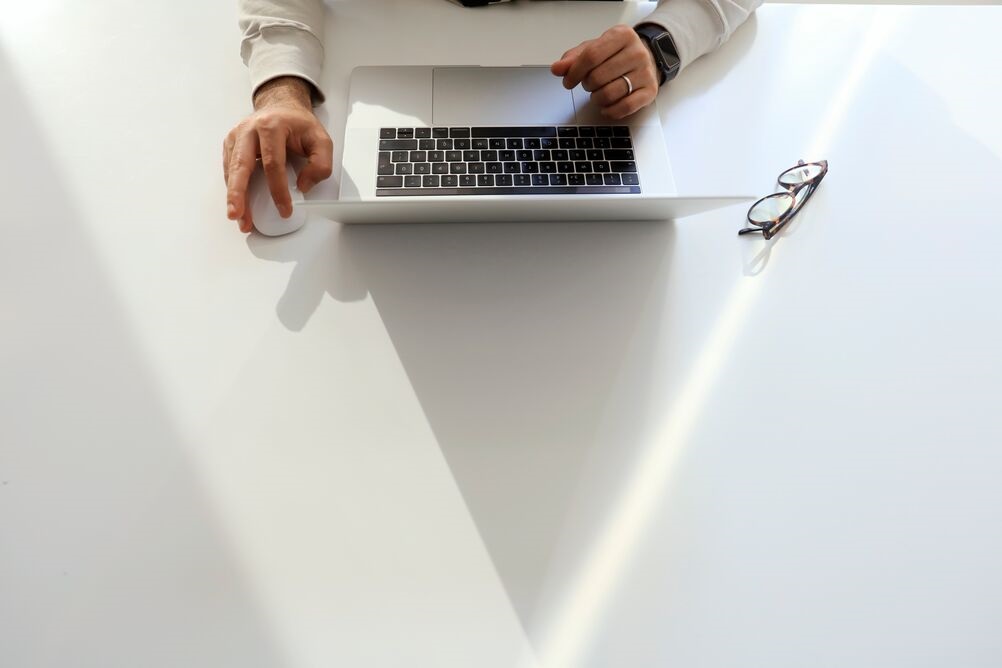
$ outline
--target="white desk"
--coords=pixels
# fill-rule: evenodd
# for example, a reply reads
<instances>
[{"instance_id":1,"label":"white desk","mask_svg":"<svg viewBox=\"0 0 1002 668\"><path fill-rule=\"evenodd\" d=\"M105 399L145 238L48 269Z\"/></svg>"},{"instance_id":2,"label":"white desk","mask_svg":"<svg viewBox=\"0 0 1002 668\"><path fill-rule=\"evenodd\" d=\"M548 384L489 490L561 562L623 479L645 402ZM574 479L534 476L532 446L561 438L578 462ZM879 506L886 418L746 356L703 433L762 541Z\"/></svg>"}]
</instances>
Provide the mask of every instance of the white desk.
<instances>
[{"instance_id":1,"label":"white desk","mask_svg":"<svg viewBox=\"0 0 1002 668\"><path fill-rule=\"evenodd\" d=\"M694 65L661 98L680 190L768 192L777 173L800 157L828 157L832 172L794 226L773 244L735 236L745 211L735 208L670 224L496 225L349 228L316 221L292 238L242 238L226 220L219 157L222 135L249 108L232 3L137 3L43 0L5 8L0 38L2 244L0 250L0 665L15 667L423 666L986 667L1002 664L1002 319L1001 116L1002 8L767 6L717 54ZM343 123L342 88L356 63L469 62L480 52L484 64L545 61L638 8L524 3L474 14L434 0L334 2L328 59L330 127ZM454 29L450 41L422 37L420 16ZM526 36L515 50L499 28L506 25Z\"/></svg>"}]
</instances>

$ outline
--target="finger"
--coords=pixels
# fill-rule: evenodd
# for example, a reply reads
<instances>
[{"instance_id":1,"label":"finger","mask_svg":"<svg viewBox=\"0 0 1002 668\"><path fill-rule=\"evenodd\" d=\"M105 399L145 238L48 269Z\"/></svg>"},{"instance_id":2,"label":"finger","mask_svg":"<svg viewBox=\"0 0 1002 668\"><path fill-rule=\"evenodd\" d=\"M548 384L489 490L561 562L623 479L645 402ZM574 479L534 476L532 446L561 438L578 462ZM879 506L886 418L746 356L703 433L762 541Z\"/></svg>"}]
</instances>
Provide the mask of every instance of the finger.
<instances>
[{"instance_id":1,"label":"finger","mask_svg":"<svg viewBox=\"0 0 1002 668\"><path fill-rule=\"evenodd\" d=\"M623 26L617 26L607 31L599 38L591 42L575 59L570 69L564 78L564 84L566 88L571 89L578 85L590 72L627 46L631 38L630 29Z\"/></svg>"},{"instance_id":2,"label":"finger","mask_svg":"<svg viewBox=\"0 0 1002 668\"><path fill-rule=\"evenodd\" d=\"M614 104L601 110L602 115L613 120L619 120L631 115L637 111L650 104L655 98L655 92L653 88L649 86L645 86L635 90L632 94L624 97Z\"/></svg>"},{"instance_id":3,"label":"finger","mask_svg":"<svg viewBox=\"0 0 1002 668\"><path fill-rule=\"evenodd\" d=\"M595 99L595 94L608 85L618 81L621 85L618 96L611 99L600 106L604 106L627 94L627 87L621 77L625 75L629 75L635 87L641 84L630 73L635 70L640 71L638 67L641 63L637 62L635 57L627 49L619 52L594 69L587 75L582 83L584 89L593 93L592 99Z\"/></svg>"},{"instance_id":4,"label":"finger","mask_svg":"<svg viewBox=\"0 0 1002 668\"><path fill-rule=\"evenodd\" d=\"M246 132L236 138L230 157L227 184L228 218L235 220L240 219L244 214L246 207L247 188L250 177L256 165L256 161L258 145L258 137L256 132Z\"/></svg>"},{"instance_id":5,"label":"finger","mask_svg":"<svg viewBox=\"0 0 1002 668\"><path fill-rule=\"evenodd\" d=\"M303 147L307 155L307 163L300 171L297 182L297 187L301 192L306 193L317 183L330 177L333 163L333 143L326 131L321 128L311 135L308 141L304 142Z\"/></svg>"},{"instance_id":6,"label":"finger","mask_svg":"<svg viewBox=\"0 0 1002 668\"><path fill-rule=\"evenodd\" d=\"M241 217L239 221L239 230L244 233L249 233L254 229L253 224L253 219L250 207L248 207L245 212L244 216Z\"/></svg>"},{"instance_id":7,"label":"finger","mask_svg":"<svg viewBox=\"0 0 1002 668\"><path fill-rule=\"evenodd\" d=\"M258 132L260 145L261 159L271 196L280 215L285 219L292 215L292 206L291 195L288 188L288 180L286 168L286 136L285 131L278 129L260 129Z\"/></svg>"},{"instance_id":8,"label":"finger","mask_svg":"<svg viewBox=\"0 0 1002 668\"><path fill-rule=\"evenodd\" d=\"M551 73L561 77L565 76L573 62L589 42L587 41L565 52L560 59L554 62L551 66Z\"/></svg>"},{"instance_id":9,"label":"finger","mask_svg":"<svg viewBox=\"0 0 1002 668\"><path fill-rule=\"evenodd\" d=\"M233 136L233 132L231 131L224 140L223 145L223 161L224 183L228 182L229 174L229 162L234 143Z\"/></svg>"}]
</instances>

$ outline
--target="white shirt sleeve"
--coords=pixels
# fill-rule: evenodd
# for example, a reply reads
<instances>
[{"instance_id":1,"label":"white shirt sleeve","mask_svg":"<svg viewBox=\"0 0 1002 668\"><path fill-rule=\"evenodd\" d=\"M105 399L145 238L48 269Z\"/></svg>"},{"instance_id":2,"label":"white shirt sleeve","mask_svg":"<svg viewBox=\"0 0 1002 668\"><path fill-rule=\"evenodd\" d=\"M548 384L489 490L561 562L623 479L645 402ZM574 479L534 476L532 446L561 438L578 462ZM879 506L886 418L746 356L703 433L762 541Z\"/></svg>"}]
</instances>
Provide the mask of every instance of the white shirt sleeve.
<instances>
[{"instance_id":1,"label":"white shirt sleeve","mask_svg":"<svg viewBox=\"0 0 1002 668\"><path fill-rule=\"evenodd\" d=\"M249 70L253 91L269 80L282 76L297 76L311 83L314 89L314 102L320 104L325 97L319 83L324 58L323 49L324 9L322 0L238 0L239 24L242 31L241 55Z\"/></svg>"},{"instance_id":2,"label":"white shirt sleeve","mask_svg":"<svg viewBox=\"0 0 1002 668\"><path fill-rule=\"evenodd\" d=\"M762 0L660 0L656 9L643 22L662 25L671 35L676 46L683 69L696 59L716 49L726 42L737 28L762 4Z\"/></svg>"},{"instance_id":3,"label":"white shirt sleeve","mask_svg":"<svg viewBox=\"0 0 1002 668\"><path fill-rule=\"evenodd\" d=\"M253 90L275 77L291 75L305 79L314 86L316 103L322 102L325 96L319 84L323 58L324 7L322 0L238 0L240 26L242 31L241 55L249 70ZM660 0L657 7L644 22L661 25L671 33L678 50L682 68L723 44L760 4L763 0Z\"/></svg>"}]
</instances>

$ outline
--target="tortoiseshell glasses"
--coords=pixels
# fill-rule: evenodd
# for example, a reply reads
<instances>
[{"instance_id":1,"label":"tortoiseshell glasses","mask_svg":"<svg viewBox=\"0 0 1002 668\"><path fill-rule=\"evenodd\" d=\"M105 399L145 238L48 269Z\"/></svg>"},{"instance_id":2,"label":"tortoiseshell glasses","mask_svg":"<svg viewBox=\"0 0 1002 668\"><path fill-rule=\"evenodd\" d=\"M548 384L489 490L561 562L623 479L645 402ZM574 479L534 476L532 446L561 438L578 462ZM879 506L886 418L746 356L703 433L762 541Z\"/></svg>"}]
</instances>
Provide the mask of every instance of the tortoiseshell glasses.
<instances>
[{"instance_id":1,"label":"tortoiseshell glasses","mask_svg":"<svg viewBox=\"0 0 1002 668\"><path fill-rule=\"evenodd\" d=\"M783 191L765 197L754 203L747 213L747 220L751 226L739 230L739 235L761 232L767 241L777 233L794 217L813 194L828 171L828 164L826 160L808 163L800 160L797 165L781 173L777 180Z\"/></svg>"}]
</instances>

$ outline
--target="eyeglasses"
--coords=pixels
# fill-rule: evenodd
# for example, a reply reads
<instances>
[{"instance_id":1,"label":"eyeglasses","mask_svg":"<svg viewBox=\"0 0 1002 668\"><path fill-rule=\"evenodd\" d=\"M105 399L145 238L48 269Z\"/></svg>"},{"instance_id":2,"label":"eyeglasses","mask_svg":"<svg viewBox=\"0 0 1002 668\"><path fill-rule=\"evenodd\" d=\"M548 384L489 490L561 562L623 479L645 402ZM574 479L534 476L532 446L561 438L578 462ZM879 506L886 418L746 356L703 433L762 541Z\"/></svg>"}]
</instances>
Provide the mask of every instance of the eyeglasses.
<instances>
[{"instance_id":1,"label":"eyeglasses","mask_svg":"<svg viewBox=\"0 0 1002 668\"><path fill-rule=\"evenodd\" d=\"M783 191L765 197L754 203L747 213L747 220L751 226L739 230L738 235L761 232L767 241L777 233L794 217L813 194L828 171L828 164L826 160L808 163L800 160L797 165L781 173L777 180Z\"/></svg>"}]
</instances>

